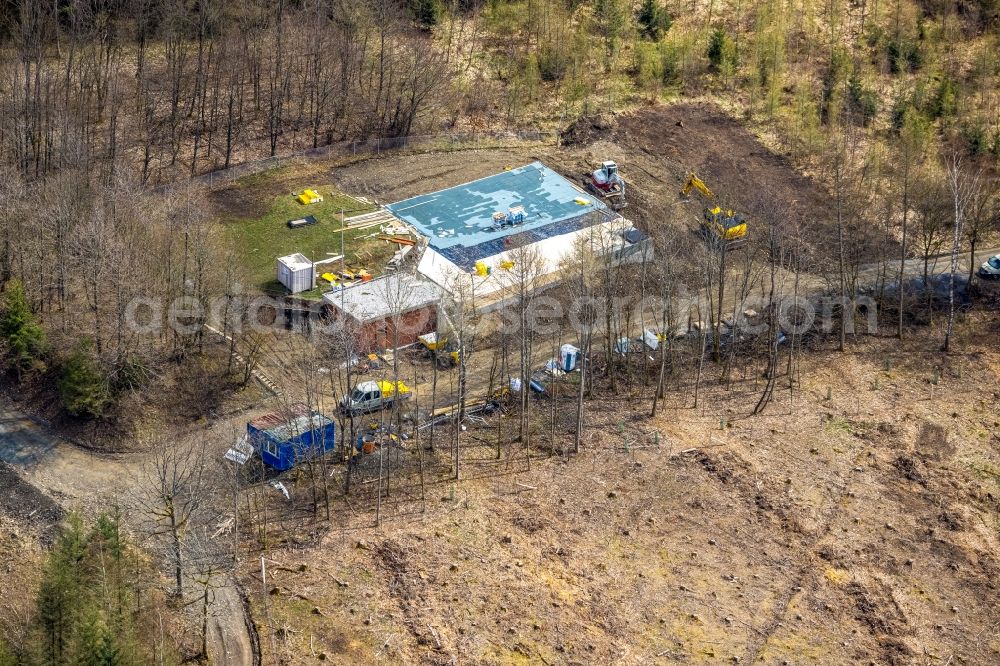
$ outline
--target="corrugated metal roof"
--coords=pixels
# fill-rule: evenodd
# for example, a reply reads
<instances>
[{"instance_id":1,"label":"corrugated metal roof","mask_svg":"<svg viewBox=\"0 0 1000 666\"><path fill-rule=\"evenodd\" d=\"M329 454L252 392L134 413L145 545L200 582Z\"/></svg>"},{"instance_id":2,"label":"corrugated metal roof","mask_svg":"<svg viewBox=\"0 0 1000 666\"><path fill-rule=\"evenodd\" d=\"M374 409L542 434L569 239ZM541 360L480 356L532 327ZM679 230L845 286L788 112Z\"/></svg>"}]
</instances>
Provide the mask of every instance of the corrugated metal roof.
<instances>
[{"instance_id":1,"label":"corrugated metal roof","mask_svg":"<svg viewBox=\"0 0 1000 666\"><path fill-rule=\"evenodd\" d=\"M299 416L287 422L271 428L267 432L280 441L286 441L304 433L315 430L320 430L332 422L329 418L322 414L315 412L311 414Z\"/></svg>"},{"instance_id":2,"label":"corrugated metal roof","mask_svg":"<svg viewBox=\"0 0 1000 666\"><path fill-rule=\"evenodd\" d=\"M251 421L250 425L259 430L264 431L281 441L287 440L310 430L321 428L332 422L329 418L318 412L311 410L303 403L293 403L286 408L265 414Z\"/></svg>"},{"instance_id":3,"label":"corrugated metal roof","mask_svg":"<svg viewBox=\"0 0 1000 666\"><path fill-rule=\"evenodd\" d=\"M275 426L285 422L294 417L308 414L310 410L304 403L293 403L286 408L281 410L277 410L260 416L250 422L250 425L259 430L267 430Z\"/></svg>"}]
</instances>

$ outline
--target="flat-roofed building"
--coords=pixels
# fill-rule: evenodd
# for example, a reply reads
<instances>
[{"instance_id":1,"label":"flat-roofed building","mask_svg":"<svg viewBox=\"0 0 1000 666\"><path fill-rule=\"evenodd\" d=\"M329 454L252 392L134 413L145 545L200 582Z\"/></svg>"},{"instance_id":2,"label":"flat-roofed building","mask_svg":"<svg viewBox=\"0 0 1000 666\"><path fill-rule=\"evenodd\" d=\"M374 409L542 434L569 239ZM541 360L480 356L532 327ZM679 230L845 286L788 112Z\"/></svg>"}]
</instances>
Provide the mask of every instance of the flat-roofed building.
<instances>
[{"instance_id":1,"label":"flat-roofed building","mask_svg":"<svg viewBox=\"0 0 1000 666\"><path fill-rule=\"evenodd\" d=\"M385 206L391 213L427 238L427 244L417 266L418 272L447 292L452 293L463 283L479 297L487 297L506 286L505 271L516 265L519 256L537 256L540 276L551 276L559 270L560 265L574 250L581 238L586 238L603 253L614 252L617 261L639 261L644 253L652 254L649 238L626 219L593 196L540 162L533 163L457 186L407 199Z\"/></svg>"},{"instance_id":2,"label":"flat-roofed building","mask_svg":"<svg viewBox=\"0 0 1000 666\"><path fill-rule=\"evenodd\" d=\"M370 351L414 344L419 336L436 330L438 312L437 307L442 294L436 285L419 277L402 273L393 273L376 279L329 292L324 295L324 302L328 315L344 323L344 330L354 337L356 351Z\"/></svg>"}]
</instances>

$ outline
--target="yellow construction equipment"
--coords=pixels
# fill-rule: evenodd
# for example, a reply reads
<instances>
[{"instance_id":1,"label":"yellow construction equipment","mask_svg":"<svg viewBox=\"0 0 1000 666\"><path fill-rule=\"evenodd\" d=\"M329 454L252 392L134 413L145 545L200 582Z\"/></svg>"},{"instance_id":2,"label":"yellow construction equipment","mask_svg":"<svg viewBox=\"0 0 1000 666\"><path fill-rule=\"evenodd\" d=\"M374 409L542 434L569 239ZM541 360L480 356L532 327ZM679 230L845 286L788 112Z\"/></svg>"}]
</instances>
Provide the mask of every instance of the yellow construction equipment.
<instances>
[{"instance_id":1,"label":"yellow construction equipment","mask_svg":"<svg viewBox=\"0 0 1000 666\"><path fill-rule=\"evenodd\" d=\"M296 197L299 202L304 205L308 205L321 202L325 199L318 192L311 189L306 189Z\"/></svg>"},{"instance_id":2,"label":"yellow construction equipment","mask_svg":"<svg viewBox=\"0 0 1000 666\"><path fill-rule=\"evenodd\" d=\"M711 190L701 179L697 177L695 173L691 172L681 191L682 195L688 196L693 188L696 189L704 196L708 199L714 199L715 195Z\"/></svg>"},{"instance_id":3,"label":"yellow construction equipment","mask_svg":"<svg viewBox=\"0 0 1000 666\"><path fill-rule=\"evenodd\" d=\"M747 223L743 216L731 210L722 210L718 205L705 210L702 228L718 239L731 244L745 240L747 233Z\"/></svg>"},{"instance_id":4,"label":"yellow construction equipment","mask_svg":"<svg viewBox=\"0 0 1000 666\"><path fill-rule=\"evenodd\" d=\"M424 346L427 351L429 356L439 368L445 369L457 366L460 358L458 350L455 344L445 337L441 337L435 332L422 335L417 337L418 341Z\"/></svg>"},{"instance_id":5,"label":"yellow construction equipment","mask_svg":"<svg viewBox=\"0 0 1000 666\"><path fill-rule=\"evenodd\" d=\"M711 205L704 210L701 226L702 230L716 240L724 242L728 245L734 245L745 240L748 232L746 218L730 209L725 210L714 204L715 194L695 173L691 171L680 193L684 196L688 196L692 189L696 189Z\"/></svg>"}]
</instances>

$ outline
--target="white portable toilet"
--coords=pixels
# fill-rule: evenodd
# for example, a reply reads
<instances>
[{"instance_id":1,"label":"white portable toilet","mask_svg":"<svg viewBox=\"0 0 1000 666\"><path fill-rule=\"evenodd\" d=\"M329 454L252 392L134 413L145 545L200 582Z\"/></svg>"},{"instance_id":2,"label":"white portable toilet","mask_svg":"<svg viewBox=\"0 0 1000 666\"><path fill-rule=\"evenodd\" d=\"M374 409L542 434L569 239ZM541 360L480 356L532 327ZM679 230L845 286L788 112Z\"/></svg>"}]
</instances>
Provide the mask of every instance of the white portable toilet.
<instances>
[{"instance_id":1,"label":"white portable toilet","mask_svg":"<svg viewBox=\"0 0 1000 666\"><path fill-rule=\"evenodd\" d=\"M560 363L561 369L565 372L572 372L576 367L579 360L579 349L570 344L565 344L560 347Z\"/></svg>"},{"instance_id":2,"label":"white portable toilet","mask_svg":"<svg viewBox=\"0 0 1000 666\"><path fill-rule=\"evenodd\" d=\"M649 349L654 351L659 348L659 339L656 333L649 329L645 329L643 333L643 339L644 343Z\"/></svg>"}]
</instances>

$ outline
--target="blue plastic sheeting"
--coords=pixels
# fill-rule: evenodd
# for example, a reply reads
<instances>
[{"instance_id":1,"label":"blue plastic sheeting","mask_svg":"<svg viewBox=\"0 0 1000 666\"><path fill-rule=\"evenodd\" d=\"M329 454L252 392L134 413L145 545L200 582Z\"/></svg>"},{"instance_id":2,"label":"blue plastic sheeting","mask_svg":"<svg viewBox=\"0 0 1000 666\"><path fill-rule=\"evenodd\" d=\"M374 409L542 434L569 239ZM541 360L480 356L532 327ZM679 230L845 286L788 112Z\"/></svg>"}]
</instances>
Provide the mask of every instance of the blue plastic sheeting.
<instances>
[{"instance_id":1,"label":"blue plastic sheeting","mask_svg":"<svg viewBox=\"0 0 1000 666\"><path fill-rule=\"evenodd\" d=\"M460 245L438 249L440 254L464 270L472 270L476 261L555 236L571 233L606 220L602 214L592 212L552 223L542 227L526 231L521 228L515 227L512 233L501 235L481 243L468 247ZM601 213L609 214L607 209Z\"/></svg>"},{"instance_id":2,"label":"blue plastic sheeting","mask_svg":"<svg viewBox=\"0 0 1000 666\"><path fill-rule=\"evenodd\" d=\"M386 206L395 216L412 225L421 233L429 238L429 245L440 251L458 247L470 248L489 242L503 252L503 237L538 231L550 225L583 217L597 220L591 213L607 211L606 206L591 195L584 194L566 179L539 162L534 163L458 186L408 199ZM516 225L500 227L492 219L495 212L507 213L513 206L524 206L525 222ZM530 237L536 240L557 235L553 233L531 233ZM484 249L474 253L479 258L497 253ZM583 205L576 202L579 197L590 202ZM588 225L578 223L568 227L581 228Z\"/></svg>"}]
</instances>

